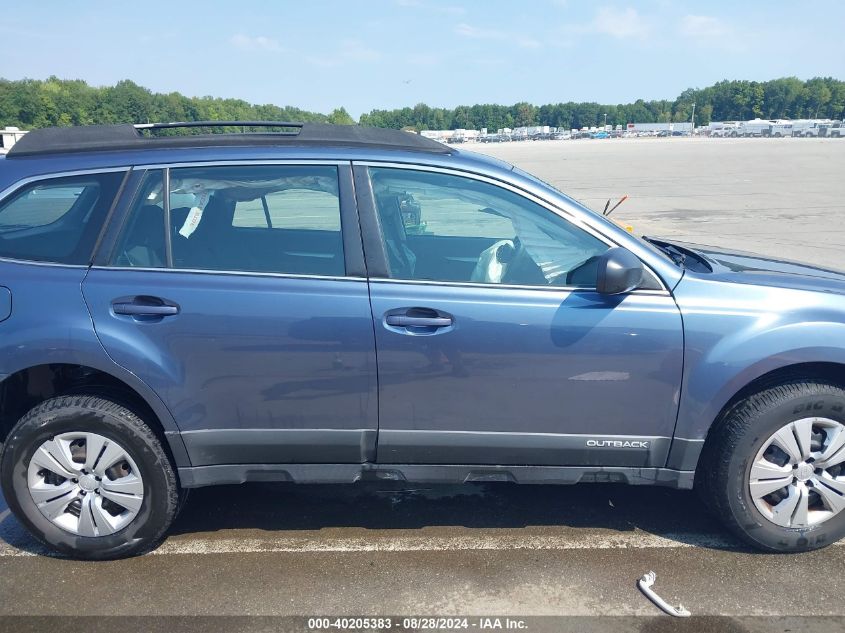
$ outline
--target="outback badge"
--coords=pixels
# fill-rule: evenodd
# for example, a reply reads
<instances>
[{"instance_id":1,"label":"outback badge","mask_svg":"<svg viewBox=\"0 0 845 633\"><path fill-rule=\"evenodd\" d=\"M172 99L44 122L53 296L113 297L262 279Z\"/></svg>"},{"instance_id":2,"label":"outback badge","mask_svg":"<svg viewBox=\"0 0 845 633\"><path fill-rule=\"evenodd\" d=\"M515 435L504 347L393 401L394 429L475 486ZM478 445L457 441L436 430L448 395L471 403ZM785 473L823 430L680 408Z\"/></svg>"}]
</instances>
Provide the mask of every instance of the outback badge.
<instances>
[{"instance_id":1,"label":"outback badge","mask_svg":"<svg viewBox=\"0 0 845 633\"><path fill-rule=\"evenodd\" d=\"M613 448L636 448L649 449L649 441L645 440L603 440L589 439L585 442L587 447L596 448L600 447Z\"/></svg>"}]
</instances>

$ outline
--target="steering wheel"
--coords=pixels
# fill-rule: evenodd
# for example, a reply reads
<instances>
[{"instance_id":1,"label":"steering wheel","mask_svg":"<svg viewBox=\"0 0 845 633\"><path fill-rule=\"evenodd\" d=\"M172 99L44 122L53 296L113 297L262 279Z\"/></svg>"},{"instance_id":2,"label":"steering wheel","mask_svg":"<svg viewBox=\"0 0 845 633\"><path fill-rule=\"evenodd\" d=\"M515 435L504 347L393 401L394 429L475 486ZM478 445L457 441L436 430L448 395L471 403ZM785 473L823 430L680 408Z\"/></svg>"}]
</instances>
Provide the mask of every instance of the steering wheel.
<instances>
[{"instance_id":1,"label":"steering wheel","mask_svg":"<svg viewBox=\"0 0 845 633\"><path fill-rule=\"evenodd\" d=\"M527 251L518 237L513 238L514 246L514 253L505 273L503 276L502 283L519 285L546 285L548 281L540 268Z\"/></svg>"},{"instance_id":2,"label":"steering wheel","mask_svg":"<svg viewBox=\"0 0 845 633\"><path fill-rule=\"evenodd\" d=\"M504 239L496 242L486 249L480 254L471 276L471 281L495 284L502 283L506 274L515 251L514 240L508 240Z\"/></svg>"}]
</instances>

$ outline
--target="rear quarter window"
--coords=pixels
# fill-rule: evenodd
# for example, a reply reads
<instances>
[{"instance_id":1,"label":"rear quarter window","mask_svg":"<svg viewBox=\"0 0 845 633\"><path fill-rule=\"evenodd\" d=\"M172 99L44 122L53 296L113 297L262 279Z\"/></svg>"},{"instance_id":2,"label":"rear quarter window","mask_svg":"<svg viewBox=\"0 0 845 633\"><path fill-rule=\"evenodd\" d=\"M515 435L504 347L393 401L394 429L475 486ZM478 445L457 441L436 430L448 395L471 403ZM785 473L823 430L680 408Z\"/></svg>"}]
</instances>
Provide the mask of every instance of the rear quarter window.
<instances>
[{"instance_id":1,"label":"rear quarter window","mask_svg":"<svg viewBox=\"0 0 845 633\"><path fill-rule=\"evenodd\" d=\"M126 172L113 172L45 179L25 185L0 203L0 257L23 260L82 265L89 263L96 240Z\"/></svg>"}]
</instances>

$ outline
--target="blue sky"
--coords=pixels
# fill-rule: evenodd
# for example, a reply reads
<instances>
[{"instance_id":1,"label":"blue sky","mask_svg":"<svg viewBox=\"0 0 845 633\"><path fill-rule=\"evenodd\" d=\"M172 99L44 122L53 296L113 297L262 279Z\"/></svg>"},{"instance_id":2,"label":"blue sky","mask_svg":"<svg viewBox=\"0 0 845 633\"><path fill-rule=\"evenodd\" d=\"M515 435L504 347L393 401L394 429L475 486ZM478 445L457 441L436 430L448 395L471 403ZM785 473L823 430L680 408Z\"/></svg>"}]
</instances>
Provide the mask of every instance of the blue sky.
<instances>
[{"instance_id":1,"label":"blue sky","mask_svg":"<svg viewBox=\"0 0 845 633\"><path fill-rule=\"evenodd\" d=\"M0 76L7 78L81 78L95 85L111 84L125 77L156 91L243 98L251 102L291 105L324 112L343 104L354 117L373 108L394 108L417 103L453 107L459 104L574 101L627 102L639 98L674 98L683 88L704 86L725 78L764 80L792 74L804 79L818 75L845 78L845 36L842 0L821 0L813 3L722 0L690 2L666 0L592 2L585 0L396 0L336 1L322 0L214 2L210 0L123 2L5 0L0 20Z\"/></svg>"}]
</instances>

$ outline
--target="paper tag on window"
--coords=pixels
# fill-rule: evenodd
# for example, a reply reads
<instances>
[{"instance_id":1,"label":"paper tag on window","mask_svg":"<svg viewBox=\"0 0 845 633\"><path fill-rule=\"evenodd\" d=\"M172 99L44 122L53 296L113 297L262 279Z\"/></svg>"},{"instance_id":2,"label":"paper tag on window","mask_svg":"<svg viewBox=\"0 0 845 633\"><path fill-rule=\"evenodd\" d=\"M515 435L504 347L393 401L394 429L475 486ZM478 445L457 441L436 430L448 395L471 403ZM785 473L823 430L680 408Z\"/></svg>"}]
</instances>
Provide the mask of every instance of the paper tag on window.
<instances>
[{"instance_id":1,"label":"paper tag on window","mask_svg":"<svg viewBox=\"0 0 845 633\"><path fill-rule=\"evenodd\" d=\"M198 226L202 218L204 209L208 202L210 195L208 191L204 191L196 194L196 204L190 210L183 225L178 232L181 235L187 239L191 236Z\"/></svg>"}]
</instances>

